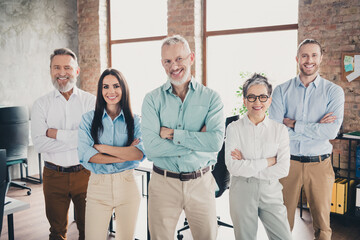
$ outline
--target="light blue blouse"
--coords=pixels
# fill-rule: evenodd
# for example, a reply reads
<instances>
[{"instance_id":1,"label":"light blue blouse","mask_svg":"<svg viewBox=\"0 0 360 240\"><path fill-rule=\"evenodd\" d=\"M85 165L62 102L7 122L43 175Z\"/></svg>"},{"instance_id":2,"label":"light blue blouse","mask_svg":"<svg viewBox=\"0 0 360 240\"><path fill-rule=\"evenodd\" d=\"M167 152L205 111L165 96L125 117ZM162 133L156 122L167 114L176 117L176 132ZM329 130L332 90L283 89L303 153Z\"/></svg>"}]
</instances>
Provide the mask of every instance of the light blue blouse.
<instances>
[{"instance_id":1,"label":"light blue blouse","mask_svg":"<svg viewBox=\"0 0 360 240\"><path fill-rule=\"evenodd\" d=\"M140 127L140 117L134 114L134 139L136 138L140 139L140 143L136 146L144 155L142 160L136 161L129 161L121 163L98 164L89 162L89 159L99 152L93 147L94 143L91 133L91 126L94 115L94 110L92 110L83 115L79 128L79 133L78 152L80 163L87 169L96 174L109 174L121 172L127 170L136 168L145 157ZM122 110L113 121L104 109L102 120L104 131L99 137L100 144L122 147L126 145L128 139L125 118Z\"/></svg>"}]
</instances>

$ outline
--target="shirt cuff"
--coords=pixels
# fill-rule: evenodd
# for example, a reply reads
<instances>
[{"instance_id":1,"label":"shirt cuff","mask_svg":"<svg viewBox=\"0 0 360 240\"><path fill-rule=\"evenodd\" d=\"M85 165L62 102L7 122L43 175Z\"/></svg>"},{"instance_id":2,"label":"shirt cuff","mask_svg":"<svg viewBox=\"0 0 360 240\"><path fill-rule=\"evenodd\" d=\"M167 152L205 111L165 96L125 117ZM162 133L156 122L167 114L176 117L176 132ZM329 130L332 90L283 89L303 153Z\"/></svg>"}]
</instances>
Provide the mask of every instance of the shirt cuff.
<instances>
[{"instance_id":1,"label":"shirt cuff","mask_svg":"<svg viewBox=\"0 0 360 240\"><path fill-rule=\"evenodd\" d=\"M173 143L176 145L183 145L185 140L185 136L187 131L185 130L174 129Z\"/></svg>"},{"instance_id":2,"label":"shirt cuff","mask_svg":"<svg viewBox=\"0 0 360 240\"><path fill-rule=\"evenodd\" d=\"M267 168L268 167L268 163L267 159L260 159L260 160L255 162L258 164L257 169L261 169L259 170L261 171Z\"/></svg>"},{"instance_id":3,"label":"shirt cuff","mask_svg":"<svg viewBox=\"0 0 360 240\"><path fill-rule=\"evenodd\" d=\"M305 125L303 121L296 121L295 123L294 132L299 133L303 133L304 131Z\"/></svg>"},{"instance_id":4,"label":"shirt cuff","mask_svg":"<svg viewBox=\"0 0 360 240\"><path fill-rule=\"evenodd\" d=\"M85 152L82 160L80 161L83 163L88 163L91 157L92 157L98 153L100 153L94 148L92 147L90 148Z\"/></svg>"},{"instance_id":5,"label":"shirt cuff","mask_svg":"<svg viewBox=\"0 0 360 240\"><path fill-rule=\"evenodd\" d=\"M67 132L63 130L59 130L58 128L57 132L56 137L57 140L65 142L67 138L66 133Z\"/></svg>"}]
</instances>

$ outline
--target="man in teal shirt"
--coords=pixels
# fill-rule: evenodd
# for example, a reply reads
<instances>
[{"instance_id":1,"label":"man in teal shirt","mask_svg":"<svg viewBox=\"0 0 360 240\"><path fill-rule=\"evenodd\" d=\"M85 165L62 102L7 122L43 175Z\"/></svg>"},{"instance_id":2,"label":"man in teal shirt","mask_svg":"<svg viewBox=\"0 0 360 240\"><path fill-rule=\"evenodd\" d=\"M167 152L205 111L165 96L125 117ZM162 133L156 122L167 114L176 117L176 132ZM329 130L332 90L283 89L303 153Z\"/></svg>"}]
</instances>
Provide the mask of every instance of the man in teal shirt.
<instances>
[{"instance_id":1,"label":"man in teal shirt","mask_svg":"<svg viewBox=\"0 0 360 240\"><path fill-rule=\"evenodd\" d=\"M164 39L161 50L162 64L168 76L168 80L165 84L149 93L145 96L142 108L142 129L145 151L148 158L154 165L154 172L149 185L149 227L152 240L173 239L175 228L182 210L184 210L194 239L215 240L217 233L217 224L215 200L215 191L216 183L211 173L211 165L216 164L217 154L223 144L224 128L223 105L218 93L195 81L191 74L191 67L194 62L194 54L190 50L188 43L183 37L177 35Z\"/></svg>"}]
</instances>

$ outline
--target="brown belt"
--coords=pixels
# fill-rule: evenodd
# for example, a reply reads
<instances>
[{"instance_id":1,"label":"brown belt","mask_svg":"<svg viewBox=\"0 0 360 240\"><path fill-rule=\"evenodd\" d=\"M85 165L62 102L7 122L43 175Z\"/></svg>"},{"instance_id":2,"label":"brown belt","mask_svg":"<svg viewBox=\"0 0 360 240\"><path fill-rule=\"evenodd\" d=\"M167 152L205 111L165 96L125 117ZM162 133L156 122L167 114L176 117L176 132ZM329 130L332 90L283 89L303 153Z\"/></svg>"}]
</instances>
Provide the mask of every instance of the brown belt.
<instances>
[{"instance_id":1,"label":"brown belt","mask_svg":"<svg viewBox=\"0 0 360 240\"><path fill-rule=\"evenodd\" d=\"M52 163L48 162L45 161L45 166L46 168L60 172L68 172L66 173L74 172L78 172L80 171L85 168L81 165L81 164L73 166L68 167L64 167L56 165Z\"/></svg>"},{"instance_id":2,"label":"brown belt","mask_svg":"<svg viewBox=\"0 0 360 240\"><path fill-rule=\"evenodd\" d=\"M323 161L331 156L330 154L323 154L325 155L315 156L299 156L291 155L291 158L289 159L297 161L304 163L313 162L319 162Z\"/></svg>"},{"instance_id":3,"label":"brown belt","mask_svg":"<svg viewBox=\"0 0 360 240\"><path fill-rule=\"evenodd\" d=\"M154 165L153 166L153 171L161 175L165 175L165 171L166 173L166 177L174 178L178 179L182 181L188 181L192 179L196 179L206 173L210 170L210 166L208 166L202 169L193 172L189 172L183 173L185 172L178 173L167 171L159 168ZM202 175L201 173L202 171Z\"/></svg>"}]
</instances>

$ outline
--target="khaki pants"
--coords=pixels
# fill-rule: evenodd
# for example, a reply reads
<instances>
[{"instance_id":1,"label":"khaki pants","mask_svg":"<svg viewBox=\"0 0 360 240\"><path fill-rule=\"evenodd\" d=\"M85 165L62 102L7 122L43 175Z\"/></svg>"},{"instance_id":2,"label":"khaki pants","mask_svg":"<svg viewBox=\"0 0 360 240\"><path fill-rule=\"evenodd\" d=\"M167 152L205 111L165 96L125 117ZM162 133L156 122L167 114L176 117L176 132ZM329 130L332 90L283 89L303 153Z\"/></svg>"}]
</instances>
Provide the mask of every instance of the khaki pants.
<instances>
[{"instance_id":1,"label":"khaki pants","mask_svg":"<svg viewBox=\"0 0 360 240\"><path fill-rule=\"evenodd\" d=\"M291 160L289 175L286 177L280 180L283 186L284 203L287 208L288 218L291 230L294 228L294 218L300 194L301 188L303 186L309 204L313 222L313 226L315 233L315 239L324 240L330 240L332 232L330 226L330 214L332 189L335 178L330 158L328 158L321 162L313 163L303 163L293 160Z\"/></svg>"},{"instance_id":2,"label":"khaki pants","mask_svg":"<svg viewBox=\"0 0 360 240\"><path fill-rule=\"evenodd\" d=\"M215 188L216 184L211 172L208 172L201 177L193 180L185 181L181 181L177 179L163 176L154 172L151 178L149 186L149 226L151 239L160 240L170 240L174 239L175 228L178 222L180 214L184 210L189 223L190 229L193 236L194 240L215 240L217 235L217 223L215 199Z\"/></svg>"},{"instance_id":3,"label":"khaki pants","mask_svg":"<svg viewBox=\"0 0 360 240\"><path fill-rule=\"evenodd\" d=\"M134 170L127 170L122 172L113 174L97 174L91 173L88 188L86 202L85 230L86 240L106 240L111 216L115 210L116 224L115 240L134 240L134 235L140 201L140 193L134 177Z\"/></svg>"},{"instance_id":4,"label":"khaki pants","mask_svg":"<svg viewBox=\"0 0 360 240\"><path fill-rule=\"evenodd\" d=\"M43 188L45 200L46 215L50 224L50 232L49 239L52 240L66 239L67 228L68 224L68 212L71 199L74 205L77 227L79 231L79 239L84 240L85 202L87 186L90 173L88 170L84 169L78 172L68 173L58 172L44 167L43 176Z\"/></svg>"},{"instance_id":5,"label":"khaki pants","mask_svg":"<svg viewBox=\"0 0 360 240\"><path fill-rule=\"evenodd\" d=\"M249 178L232 176L229 197L231 218L233 223L236 240L257 240L258 218L260 218L265 228L269 239L274 240L288 240L292 239L289 225L287 217L287 210L283 203L282 186L277 179L275 180L261 180L253 177Z\"/></svg>"}]
</instances>

